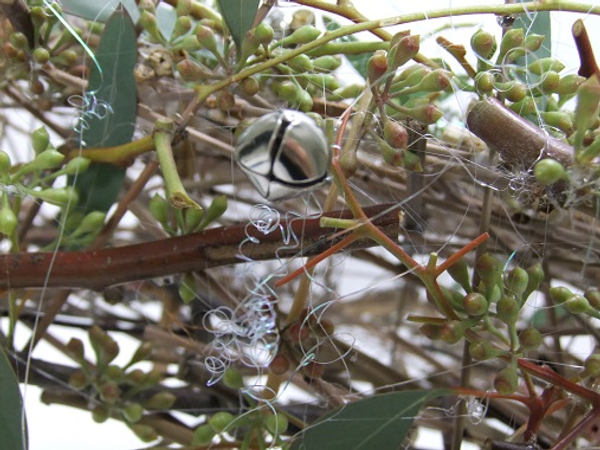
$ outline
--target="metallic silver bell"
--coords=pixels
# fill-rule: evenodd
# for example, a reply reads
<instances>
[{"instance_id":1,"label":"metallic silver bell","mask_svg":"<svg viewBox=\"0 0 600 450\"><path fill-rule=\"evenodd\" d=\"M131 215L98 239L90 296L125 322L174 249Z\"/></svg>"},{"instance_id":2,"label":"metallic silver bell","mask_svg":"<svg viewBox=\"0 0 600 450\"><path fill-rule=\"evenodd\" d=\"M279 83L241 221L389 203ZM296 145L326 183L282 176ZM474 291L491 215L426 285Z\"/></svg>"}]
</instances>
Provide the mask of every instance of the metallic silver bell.
<instances>
[{"instance_id":1,"label":"metallic silver bell","mask_svg":"<svg viewBox=\"0 0 600 450\"><path fill-rule=\"evenodd\" d=\"M280 110L265 115L257 120L240 135L235 154L236 161L249 180L263 197L273 202L298 196L322 185L326 180L331 161L331 151L324 133L310 117L303 113L293 110Z\"/></svg>"}]
</instances>

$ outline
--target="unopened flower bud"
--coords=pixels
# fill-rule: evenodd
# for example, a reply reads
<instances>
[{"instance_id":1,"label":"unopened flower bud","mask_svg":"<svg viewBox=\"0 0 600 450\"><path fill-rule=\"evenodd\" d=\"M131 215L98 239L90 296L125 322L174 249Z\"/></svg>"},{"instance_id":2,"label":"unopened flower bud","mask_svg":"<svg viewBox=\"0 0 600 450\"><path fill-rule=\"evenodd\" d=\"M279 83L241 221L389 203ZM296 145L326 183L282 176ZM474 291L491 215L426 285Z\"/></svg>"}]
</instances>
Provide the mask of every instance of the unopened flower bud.
<instances>
[{"instance_id":1,"label":"unopened flower bud","mask_svg":"<svg viewBox=\"0 0 600 450\"><path fill-rule=\"evenodd\" d=\"M189 16L181 16L176 19L171 36L171 42L178 38L188 33L192 29L192 24L191 20Z\"/></svg>"},{"instance_id":2,"label":"unopened flower bud","mask_svg":"<svg viewBox=\"0 0 600 450\"><path fill-rule=\"evenodd\" d=\"M312 64L315 69L329 72L335 70L340 67L341 63L342 63L341 58L337 55L324 55L313 60Z\"/></svg>"},{"instance_id":3,"label":"unopened flower bud","mask_svg":"<svg viewBox=\"0 0 600 450\"><path fill-rule=\"evenodd\" d=\"M296 30L289 36L283 39L283 45L288 45L292 44L300 45L309 43L315 40L319 37L321 33L318 29L311 25L304 25Z\"/></svg>"},{"instance_id":4,"label":"unopened flower bud","mask_svg":"<svg viewBox=\"0 0 600 450\"><path fill-rule=\"evenodd\" d=\"M92 160L82 157L78 156L68 161L66 165L62 169L62 173L69 175L74 175L82 173L86 171L90 164Z\"/></svg>"},{"instance_id":5,"label":"unopened flower bud","mask_svg":"<svg viewBox=\"0 0 600 450\"><path fill-rule=\"evenodd\" d=\"M390 146L396 149L405 149L408 145L408 133L405 127L399 123L390 119L386 119L384 123L384 128L383 132L385 140Z\"/></svg>"},{"instance_id":6,"label":"unopened flower bud","mask_svg":"<svg viewBox=\"0 0 600 450\"><path fill-rule=\"evenodd\" d=\"M51 148L48 148L37 155L34 160L27 165L33 170L41 170L52 169L58 167L61 163L65 156L61 153Z\"/></svg>"},{"instance_id":7,"label":"unopened flower bud","mask_svg":"<svg viewBox=\"0 0 600 450\"><path fill-rule=\"evenodd\" d=\"M506 395L511 395L517 390L519 382L518 372L514 366L510 365L500 371L497 375L494 380L494 387L499 394Z\"/></svg>"},{"instance_id":8,"label":"unopened flower bud","mask_svg":"<svg viewBox=\"0 0 600 450\"><path fill-rule=\"evenodd\" d=\"M545 58L536 59L527 65L527 70L532 73L536 75L540 76L545 73L551 71L558 72L562 71L566 67L561 62L554 58L549 57Z\"/></svg>"},{"instance_id":9,"label":"unopened flower bud","mask_svg":"<svg viewBox=\"0 0 600 450\"><path fill-rule=\"evenodd\" d=\"M367 62L367 70L368 78L369 82L373 84L377 81L386 73L388 66L387 58L384 53L380 52L376 52Z\"/></svg>"},{"instance_id":10,"label":"unopened flower bud","mask_svg":"<svg viewBox=\"0 0 600 450\"><path fill-rule=\"evenodd\" d=\"M550 158L544 158L536 163L533 170L534 176L538 182L546 186L551 185L566 177L567 174L563 165L557 160Z\"/></svg>"},{"instance_id":11,"label":"unopened flower bud","mask_svg":"<svg viewBox=\"0 0 600 450\"><path fill-rule=\"evenodd\" d=\"M527 351L531 350L535 350L542 344L543 340L541 333L537 329L532 327L528 327L523 330L519 333L519 343L522 349Z\"/></svg>"},{"instance_id":12,"label":"unopened flower bud","mask_svg":"<svg viewBox=\"0 0 600 450\"><path fill-rule=\"evenodd\" d=\"M311 72L314 68L312 63L309 57L305 54L301 54L294 57L287 61L287 65L294 70L301 73L307 72Z\"/></svg>"},{"instance_id":13,"label":"unopened flower bud","mask_svg":"<svg viewBox=\"0 0 600 450\"><path fill-rule=\"evenodd\" d=\"M579 87L587 78L580 76L576 74L569 74L561 78L557 90L556 88L556 93L560 95L570 95L575 93Z\"/></svg>"},{"instance_id":14,"label":"unopened flower bud","mask_svg":"<svg viewBox=\"0 0 600 450\"><path fill-rule=\"evenodd\" d=\"M149 409L158 410L167 410L172 407L176 400L176 396L169 392L159 392L151 397L150 399L144 402L145 407Z\"/></svg>"},{"instance_id":15,"label":"unopened flower bud","mask_svg":"<svg viewBox=\"0 0 600 450\"><path fill-rule=\"evenodd\" d=\"M398 43L391 48L388 57L388 62L389 70L394 71L412 59L418 54L420 46L420 35L409 35L401 38Z\"/></svg>"},{"instance_id":16,"label":"unopened flower bud","mask_svg":"<svg viewBox=\"0 0 600 450\"><path fill-rule=\"evenodd\" d=\"M164 39L160 31L156 17L152 12L146 10L142 10L140 15L139 22L143 29L151 35L156 41L160 43L164 42Z\"/></svg>"},{"instance_id":17,"label":"unopened flower bud","mask_svg":"<svg viewBox=\"0 0 600 450\"><path fill-rule=\"evenodd\" d=\"M502 38L500 46L500 51L497 60L499 63L503 63L504 58L509 51L513 49L521 46L524 40L524 30L521 28L512 28L506 32Z\"/></svg>"},{"instance_id":18,"label":"unopened flower bud","mask_svg":"<svg viewBox=\"0 0 600 450\"><path fill-rule=\"evenodd\" d=\"M4 151L0 150L0 178L4 176L9 174L10 169L12 165L10 155Z\"/></svg>"},{"instance_id":19,"label":"unopened flower bud","mask_svg":"<svg viewBox=\"0 0 600 450\"><path fill-rule=\"evenodd\" d=\"M130 423L135 423L139 421L143 416L144 408L138 403L130 403L122 412L124 418Z\"/></svg>"},{"instance_id":20,"label":"unopened flower bud","mask_svg":"<svg viewBox=\"0 0 600 450\"><path fill-rule=\"evenodd\" d=\"M519 267L515 267L506 274L504 282L504 285L508 293L515 295L518 299L524 293L527 287L528 283L528 276L527 271Z\"/></svg>"},{"instance_id":21,"label":"unopened flower bud","mask_svg":"<svg viewBox=\"0 0 600 450\"><path fill-rule=\"evenodd\" d=\"M510 325L515 324L519 316L520 307L519 303L514 298L507 296L503 296L497 303L496 308L496 312L499 319L505 323Z\"/></svg>"},{"instance_id":22,"label":"unopened flower bud","mask_svg":"<svg viewBox=\"0 0 600 450\"><path fill-rule=\"evenodd\" d=\"M206 26L198 25L196 29L196 37L198 41L202 46L208 50L213 53L217 53L218 51L215 35L212 29Z\"/></svg>"},{"instance_id":23,"label":"unopened flower bud","mask_svg":"<svg viewBox=\"0 0 600 450\"><path fill-rule=\"evenodd\" d=\"M168 221L168 203L165 198L156 193L151 199L149 203L149 209L153 217L160 223L164 226Z\"/></svg>"},{"instance_id":24,"label":"unopened flower bud","mask_svg":"<svg viewBox=\"0 0 600 450\"><path fill-rule=\"evenodd\" d=\"M219 434L227 430L231 424L235 420L235 416L225 411L221 411L214 414L208 421L208 423L212 428L215 432Z\"/></svg>"},{"instance_id":25,"label":"unopened flower bud","mask_svg":"<svg viewBox=\"0 0 600 450\"><path fill-rule=\"evenodd\" d=\"M463 307L466 313L472 316L480 316L484 314L488 311L488 302L486 298L481 294L477 293L470 293L465 296L463 300Z\"/></svg>"},{"instance_id":26,"label":"unopened flower bud","mask_svg":"<svg viewBox=\"0 0 600 450\"><path fill-rule=\"evenodd\" d=\"M268 45L273 39L274 35L274 31L272 27L268 24L262 21L255 29L255 36L258 42L263 45Z\"/></svg>"},{"instance_id":27,"label":"unopened flower bud","mask_svg":"<svg viewBox=\"0 0 600 450\"><path fill-rule=\"evenodd\" d=\"M32 136L32 145L34 150L36 154L40 154L48 148L50 141L50 137L48 132L45 127L41 127L33 131Z\"/></svg>"},{"instance_id":28,"label":"unopened flower bud","mask_svg":"<svg viewBox=\"0 0 600 450\"><path fill-rule=\"evenodd\" d=\"M129 424L130 428L142 442L149 443L154 441L158 439L158 435L156 431L152 426L144 424L135 423L133 424Z\"/></svg>"},{"instance_id":29,"label":"unopened flower bud","mask_svg":"<svg viewBox=\"0 0 600 450\"><path fill-rule=\"evenodd\" d=\"M87 376L81 370L77 370L72 373L69 377L68 383L70 387L76 390L81 390L85 388L89 383Z\"/></svg>"},{"instance_id":30,"label":"unopened flower bud","mask_svg":"<svg viewBox=\"0 0 600 450\"><path fill-rule=\"evenodd\" d=\"M254 96L259 92L260 88L260 83L256 78L252 77L248 77L241 82L240 86L241 90L245 95L250 96Z\"/></svg>"},{"instance_id":31,"label":"unopened flower bud","mask_svg":"<svg viewBox=\"0 0 600 450\"><path fill-rule=\"evenodd\" d=\"M494 54L496 48L496 44L495 37L490 33L480 29L471 37L471 47L477 55L485 59L489 59Z\"/></svg>"},{"instance_id":32,"label":"unopened flower bud","mask_svg":"<svg viewBox=\"0 0 600 450\"><path fill-rule=\"evenodd\" d=\"M208 446L212 441L216 434L212 427L208 424L203 424L199 426L194 430L192 441L191 444L198 446Z\"/></svg>"}]
</instances>

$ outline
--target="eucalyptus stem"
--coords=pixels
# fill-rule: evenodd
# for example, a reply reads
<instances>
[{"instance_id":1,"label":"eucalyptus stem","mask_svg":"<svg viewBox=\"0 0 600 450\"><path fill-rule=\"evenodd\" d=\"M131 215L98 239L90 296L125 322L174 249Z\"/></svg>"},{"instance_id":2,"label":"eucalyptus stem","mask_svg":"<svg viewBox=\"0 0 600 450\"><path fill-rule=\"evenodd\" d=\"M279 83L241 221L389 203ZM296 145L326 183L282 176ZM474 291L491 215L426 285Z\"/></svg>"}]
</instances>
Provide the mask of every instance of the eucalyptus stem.
<instances>
[{"instance_id":1,"label":"eucalyptus stem","mask_svg":"<svg viewBox=\"0 0 600 450\"><path fill-rule=\"evenodd\" d=\"M188 196L179 176L173 156L171 142L174 123L169 120L160 120L156 122L156 126L153 137L156 150L163 174L170 204L175 208L192 208L201 209L201 207Z\"/></svg>"}]
</instances>

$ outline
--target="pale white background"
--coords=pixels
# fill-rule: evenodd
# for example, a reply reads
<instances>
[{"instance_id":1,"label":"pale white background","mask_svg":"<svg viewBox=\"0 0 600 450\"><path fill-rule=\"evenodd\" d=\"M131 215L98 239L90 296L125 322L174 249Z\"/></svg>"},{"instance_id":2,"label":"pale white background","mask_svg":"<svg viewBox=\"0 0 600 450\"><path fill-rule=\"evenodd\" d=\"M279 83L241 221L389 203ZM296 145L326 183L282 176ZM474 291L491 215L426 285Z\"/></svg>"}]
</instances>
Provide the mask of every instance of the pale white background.
<instances>
[{"instance_id":1,"label":"pale white background","mask_svg":"<svg viewBox=\"0 0 600 450\"><path fill-rule=\"evenodd\" d=\"M24 391L29 428L31 450L132 450L146 447L122 423L112 420L99 426L93 422L89 413L79 412L69 408L54 405L50 406L39 403L40 391L37 387L28 386ZM414 11L435 9L468 5L502 3L501 1L480 0L482 1L434 0L404 1L391 0L354 0L355 6L368 17L373 19L399 15ZM570 35L570 28L574 20L582 15L568 14L553 14L553 48L559 58L566 64L568 72L576 72L578 60ZM454 26L467 22L493 32L500 32L494 17L469 16L457 18L415 23L401 28L411 29L414 34L424 35L428 31L449 23ZM474 28L458 28L444 31L443 35L450 40L468 46L468 39ZM589 31L592 35L592 42L599 42L600 17L584 17ZM40 357L50 360L67 363L66 359L58 359L58 353L48 346L41 344L36 353ZM432 435L423 435L422 440L416 444L422 447L434 448L442 446L439 439ZM443 53L431 38L422 43L423 53L429 56ZM589 4L597 4L597 2L587 0ZM600 44L596 50L600 56ZM65 340L72 336L71 330ZM366 286L356 286L359 289Z\"/></svg>"}]
</instances>

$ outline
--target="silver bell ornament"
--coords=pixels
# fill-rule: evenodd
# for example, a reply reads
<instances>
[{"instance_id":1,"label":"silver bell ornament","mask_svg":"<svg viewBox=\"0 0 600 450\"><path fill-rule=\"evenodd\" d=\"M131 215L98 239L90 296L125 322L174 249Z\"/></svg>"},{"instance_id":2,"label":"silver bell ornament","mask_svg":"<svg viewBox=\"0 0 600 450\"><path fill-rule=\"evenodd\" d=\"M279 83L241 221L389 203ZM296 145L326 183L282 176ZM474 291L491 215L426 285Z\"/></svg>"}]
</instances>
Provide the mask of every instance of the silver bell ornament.
<instances>
[{"instance_id":1,"label":"silver bell ornament","mask_svg":"<svg viewBox=\"0 0 600 450\"><path fill-rule=\"evenodd\" d=\"M326 181L331 161L331 151L324 133L310 117L303 113L293 110L279 110L263 116L257 120L240 135L235 154L236 161L247 177L261 195L271 202L292 198L319 187Z\"/></svg>"}]
</instances>

